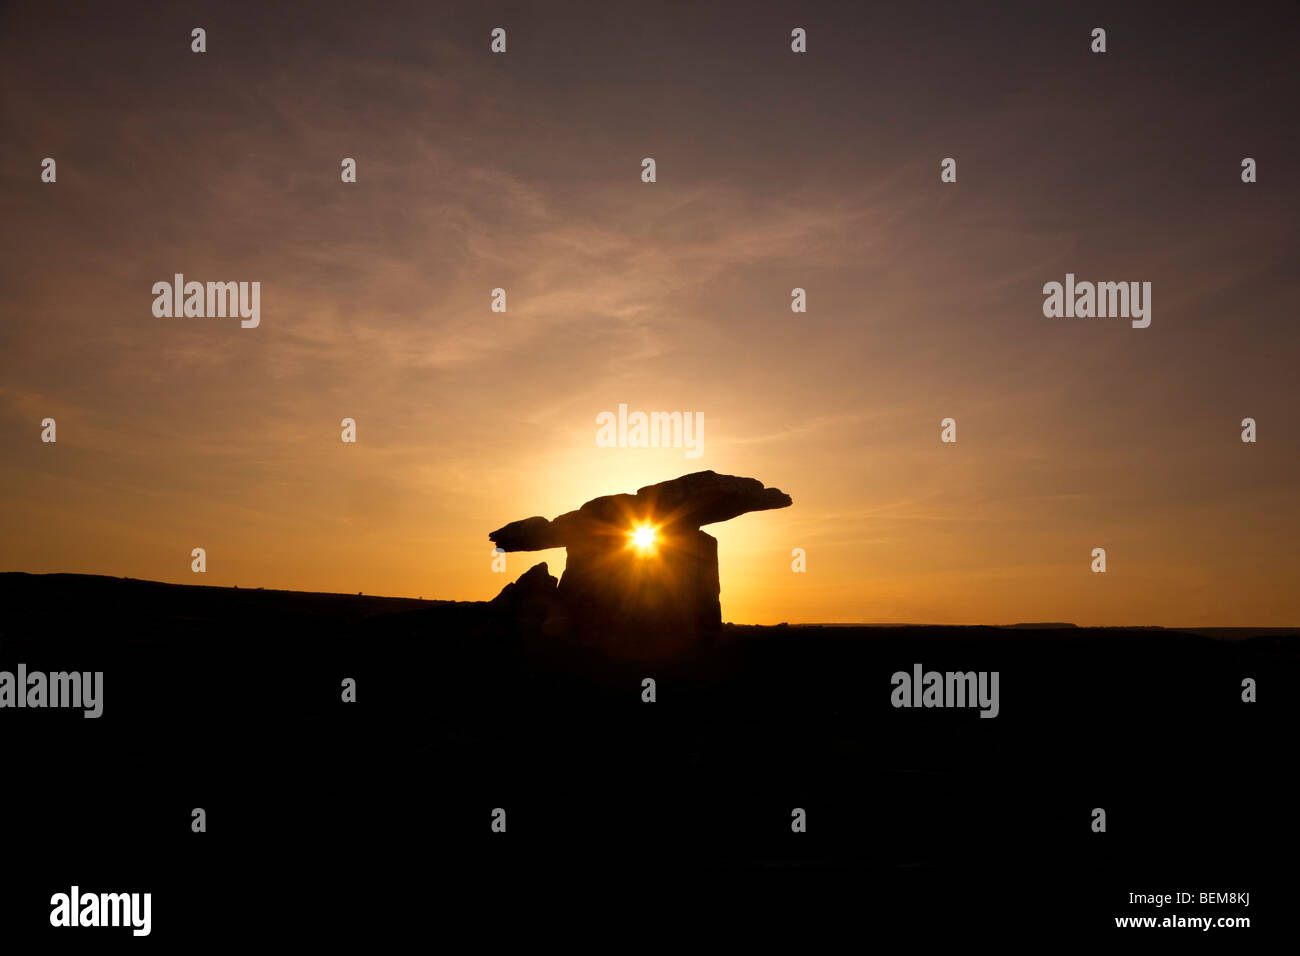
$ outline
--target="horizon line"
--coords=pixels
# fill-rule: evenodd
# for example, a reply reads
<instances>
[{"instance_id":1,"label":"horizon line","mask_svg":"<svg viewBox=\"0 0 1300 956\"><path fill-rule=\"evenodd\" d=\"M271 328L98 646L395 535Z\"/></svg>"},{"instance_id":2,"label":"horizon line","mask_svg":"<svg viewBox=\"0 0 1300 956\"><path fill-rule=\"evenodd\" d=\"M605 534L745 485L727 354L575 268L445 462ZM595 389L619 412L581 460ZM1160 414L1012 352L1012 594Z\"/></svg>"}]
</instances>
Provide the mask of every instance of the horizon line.
<instances>
[{"instance_id":1,"label":"horizon line","mask_svg":"<svg viewBox=\"0 0 1300 956\"><path fill-rule=\"evenodd\" d=\"M1074 622L946 623L903 621L782 621L771 623L757 623L726 620L723 625L748 627L899 628L970 628L983 627L1000 629L1041 630L1083 630L1087 629L1138 630L1162 630L1192 632L1207 631L1243 631L1300 632L1300 625L1180 625L1158 624L1081 624ZM363 597L372 599L450 604L490 604L492 599L425 598L420 596L369 594L362 592L315 591L273 587L186 583L120 575L83 572L0 570L0 575L57 576L96 578L183 587L196 587L229 590L262 591L291 594L310 594L339 597Z\"/></svg>"}]
</instances>

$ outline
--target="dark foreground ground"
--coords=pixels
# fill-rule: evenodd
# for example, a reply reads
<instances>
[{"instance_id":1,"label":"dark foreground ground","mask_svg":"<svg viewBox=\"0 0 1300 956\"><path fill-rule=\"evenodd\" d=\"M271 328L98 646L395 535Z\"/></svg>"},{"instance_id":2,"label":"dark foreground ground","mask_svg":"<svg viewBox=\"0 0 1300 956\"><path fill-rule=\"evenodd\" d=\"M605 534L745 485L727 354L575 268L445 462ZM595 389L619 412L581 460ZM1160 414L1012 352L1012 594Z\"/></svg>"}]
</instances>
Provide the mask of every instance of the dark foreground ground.
<instances>
[{"instance_id":1,"label":"dark foreground ground","mask_svg":"<svg viewBox=\"0 0 1300 956\"><path fill-rule=\"evenodd\" d=\"M803 936L802 952L870 943L885 936L916 940L920 953L937 932L987 942L1034 933L1044 941L1085 936L1188 939L1200 929L1115 929L1115 916L1250 916L1251 929L1209 929L1225 947L1296 932L1297 807L1294 771L1300 697L1300 638L1295 633L1098 629L732 627L688 658L645 665L524 634L486 605L180 586L89 576L0 574L0 670L103 670L105 714L0 709L0 925L8 939L48 932L51 893L84 890L153 892L153 944L124 930L78 930L78 943L152 945L179 953L198 943L278 939L311 945L403 934L415 945L481 947L521 938L611 949L660 934L684 946L792 927ZM1000 716L981 720L977 711L893 709L890 676L918 662L927 670L999 670ZM1249 904L1135 906L1129 893L1250 893ZM1241 702L1242 678L1258 680L1258 703ZM191 833L192 808L206 809L208 832ZM807 811L808 832L790 832L794 807ZM342 679L357 680L357 703L341 702ZM656 678L657 702L642 702L642 677ZM491 832L493 808L506 809L507 833ZM1091 832L1094 807L1106 809L1107 832Z\"/></svg>"}]
</instances>

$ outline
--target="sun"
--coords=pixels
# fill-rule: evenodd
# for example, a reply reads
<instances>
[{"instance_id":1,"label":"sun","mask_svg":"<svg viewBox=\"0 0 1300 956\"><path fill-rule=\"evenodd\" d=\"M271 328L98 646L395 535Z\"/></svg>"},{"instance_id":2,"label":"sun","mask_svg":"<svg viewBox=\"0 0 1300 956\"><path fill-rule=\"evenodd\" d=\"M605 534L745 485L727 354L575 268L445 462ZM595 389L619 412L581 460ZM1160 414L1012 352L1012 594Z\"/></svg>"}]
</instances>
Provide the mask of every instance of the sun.
<instances>
[{"instance_id":1,"label":"sun","mask_svg":"<svg viewBox=\"0 0 1300 956\"><path fill-rule=\"evenodd\" d=\"M639 550L644 552L652 550L654 548L656 537L655 529L649 525L641 525L634 530L631 535L633 544Z\"/></svg>"}]
</instances>

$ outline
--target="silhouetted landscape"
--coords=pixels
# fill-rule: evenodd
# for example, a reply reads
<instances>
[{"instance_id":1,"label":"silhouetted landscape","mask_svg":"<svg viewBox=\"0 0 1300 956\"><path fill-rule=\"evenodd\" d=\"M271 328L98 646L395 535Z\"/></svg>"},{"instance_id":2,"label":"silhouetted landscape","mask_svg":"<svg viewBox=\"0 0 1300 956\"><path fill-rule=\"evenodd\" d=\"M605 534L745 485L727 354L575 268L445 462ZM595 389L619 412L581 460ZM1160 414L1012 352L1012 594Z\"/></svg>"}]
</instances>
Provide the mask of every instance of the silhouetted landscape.
<instances>
[{"instance_id":1,"label":"silhouetted landscape","mask_svg":"<svg viewBox=\"0 0 1300 956\"><path fill-rule=\"evenodd\" d=\"M1300 841L1295 764L1300 716L1300 324L1294 315L1300 191L1295 4L929 0L926 4L673 2L102 3L6 0L0 17L0 956L151 943L166 952L582 952L948 951L1070 952L1078 941L1222 939L1224 949L1296 934Z\"/></svg>"},{"instance_id":2,"label":"silhouetted landscape","mask_svg":"<svg viewBox=\"0 0 1300 956\"><path fill-rule=\"evenodd\" d=\"M39 810L7 835L8 846L31 852L68 825L81 835L59 853L58 874L176 872L175 887L156 886L158 924L203 915L188 889L238 871L256 922L315 899L321 888L285 878L288 872L329 872L331 896L382 908L393 886L377 876L399 861L446 877L430 912L478 904L509 885L529 899L603 899L616 886L703 888L716 881L762 900L831 900L858 892L890 895L926 879L961 889L940 907L949 915L981 904L1018 921L1069 918L1116 909L1136 886L1247 881L1265 901L1267 875L1289 873L1294 837L1293 732L1300 690L1300 634L1276 629L1216 636L1155 628L727 626L688 654L649 666L549 636L494 604L175 585L95 576L0 574L0 658L46 668L103 669L106 690L103 717L10 711L5 760L42 798ZM891 708L890 674L919 662L928 668L1001 671L998 719L982 720L975 711ZM196 845L183 816L193 804L207 808L211 840ZM1094 804L1108 808L1109 833L1092 834L1084 821ZM508 838L488 832L489 809L509 811ZM1240 681L1260 676L1260 702L1241 704ZM808 833L791 834L791 807L807 809ZM344 677L357 680L357 704L339 704ZM640 681L656 679L658 701L643 703Z\"/></svg>"}]
</instances>

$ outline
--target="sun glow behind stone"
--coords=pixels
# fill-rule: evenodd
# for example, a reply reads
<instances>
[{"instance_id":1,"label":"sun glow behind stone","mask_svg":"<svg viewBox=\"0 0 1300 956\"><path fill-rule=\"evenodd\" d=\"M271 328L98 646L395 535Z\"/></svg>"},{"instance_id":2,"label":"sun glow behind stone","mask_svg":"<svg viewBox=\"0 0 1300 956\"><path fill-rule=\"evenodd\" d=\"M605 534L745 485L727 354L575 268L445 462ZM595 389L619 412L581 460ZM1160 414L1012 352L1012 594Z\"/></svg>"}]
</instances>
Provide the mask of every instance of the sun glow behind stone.
<instances>
[{"instance_id":1,"label":"sun glow behind stone","mask_svg":"<svg viewBox=\"0 0 1300 956\"><path fill-rule=\"evenodd\" d=\"M655 544L656 538L655 529L648 525L641 525L633 531L631 536L633 545L639 550L643 552L647 552L653 549Z\"/></svg>"}]
</instances>

